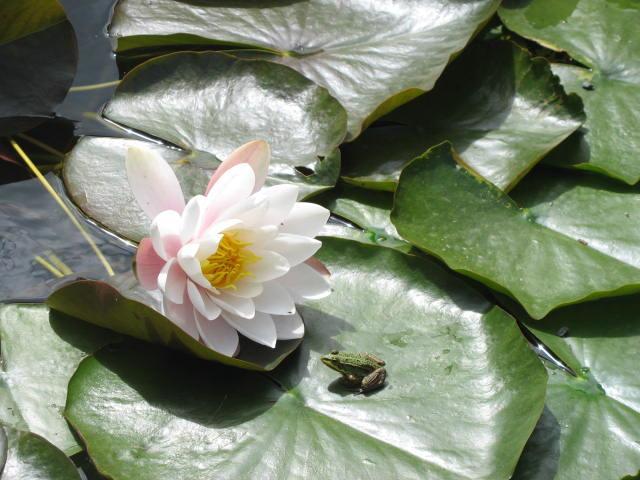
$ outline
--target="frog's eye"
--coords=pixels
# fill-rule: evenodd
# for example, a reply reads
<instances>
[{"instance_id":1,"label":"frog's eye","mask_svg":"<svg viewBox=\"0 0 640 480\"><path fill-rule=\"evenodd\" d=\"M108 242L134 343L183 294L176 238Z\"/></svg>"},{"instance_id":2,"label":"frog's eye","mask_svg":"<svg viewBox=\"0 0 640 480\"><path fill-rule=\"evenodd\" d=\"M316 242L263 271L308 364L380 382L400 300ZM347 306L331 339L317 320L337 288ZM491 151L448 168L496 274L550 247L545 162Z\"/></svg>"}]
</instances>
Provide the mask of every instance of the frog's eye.
<instances>
[{"instance_id":1,"label":"frog's eye","mask_svg":"<svg viewBox=\"0 0 640 480\"><path fill-rule=\"evenodd\" d=\"M330 354L335 355L339 353L339 352L338 350L334 350L330 352Z\"/></svg>"}]
</instances>

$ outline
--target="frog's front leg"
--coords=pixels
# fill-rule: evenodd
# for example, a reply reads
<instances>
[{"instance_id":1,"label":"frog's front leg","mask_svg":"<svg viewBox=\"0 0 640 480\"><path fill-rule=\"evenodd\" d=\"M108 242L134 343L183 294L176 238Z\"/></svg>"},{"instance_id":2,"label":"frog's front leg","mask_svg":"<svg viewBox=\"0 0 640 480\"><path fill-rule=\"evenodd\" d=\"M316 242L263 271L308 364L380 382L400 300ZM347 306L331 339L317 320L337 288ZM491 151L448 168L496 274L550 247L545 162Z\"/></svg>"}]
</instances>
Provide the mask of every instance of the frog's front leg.
<instances>
[{"instance_id":1,"label":"frog's front leg","mask_svg":"<svg viewBox=\"0 0 640 480\"><path fill-rule=\"evenodd\" d=\"M379 388L384 385L386 379L387 373L385 368L378 368L371 373L366 376L362 379L360 387L362 392L367 392Z\"/></svg>"},{"instance_id":2,"label":"frog's front leg","mask_svg":"<svg viewBox=\"0 0 640 480\"><path fill-rule=\"evenodd\" d=\"M346 374L345 372L341 378L342 383L349 387L354 388L361 388L361 386L362 378L357 376L353 374Z\"/></svg>"}]
</instances>

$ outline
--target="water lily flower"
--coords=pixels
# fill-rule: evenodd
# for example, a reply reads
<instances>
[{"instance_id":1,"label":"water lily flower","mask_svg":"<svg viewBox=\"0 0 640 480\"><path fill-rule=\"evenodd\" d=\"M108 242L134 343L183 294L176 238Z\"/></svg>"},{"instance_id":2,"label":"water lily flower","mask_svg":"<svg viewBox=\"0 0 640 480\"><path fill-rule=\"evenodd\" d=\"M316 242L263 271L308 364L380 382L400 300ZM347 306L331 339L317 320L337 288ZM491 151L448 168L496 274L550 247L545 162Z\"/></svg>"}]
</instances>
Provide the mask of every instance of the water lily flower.
<instances>
[{"instance_id":1,"label":"water lily flower","mask_svg":"<svg viewBox=\"0 0 640 480\"><path fill-rule=\"evenodd\" d=\"M186 203L180 185L171 167L155 151L132 146L127 152L126 167L129 182L137 202L152 220L149 237L140 242L136 257L136 271L140 284L147 290L159 289L162 294L164 315L190 335L217 351L229 356L237 354L239 341L238 332L253 341L274 348L277 340L300 338L304 335L304 325L295 305L307 299L319 299L331 293L328 281L319 271L318 262L311 258L322 245L315 237L328 220L329 210L312 203L297 202L298 187L286 184L263 188L270 160L270 147L265 141L252 141L238 148L215 171L204 194L195 196Z\"/></svg>"}]
</instances>

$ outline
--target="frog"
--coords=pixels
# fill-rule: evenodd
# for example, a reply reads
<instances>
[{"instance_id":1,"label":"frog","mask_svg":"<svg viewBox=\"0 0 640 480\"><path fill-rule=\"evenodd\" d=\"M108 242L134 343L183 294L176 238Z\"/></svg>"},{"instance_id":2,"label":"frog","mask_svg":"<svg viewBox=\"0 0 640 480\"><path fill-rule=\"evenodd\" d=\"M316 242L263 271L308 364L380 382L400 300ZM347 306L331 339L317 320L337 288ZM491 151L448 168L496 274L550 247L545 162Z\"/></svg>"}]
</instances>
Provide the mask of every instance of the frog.
<instances>
[{"instance_id":1,"label":"frog","mask_svg":"<svg viewBox=\"0 0 640 480\"><path fill-rule=\"evenodd\" d=\"M387 375L387 370L383 367L386 365L385 361L369 353L364 352L356 353L334 350L327 354L322 356L321 361L328 367L342 374L342 381L346 386L358 389L360 393L365 393L382 387L385 383Z\"/></svg>"}]
</instances>

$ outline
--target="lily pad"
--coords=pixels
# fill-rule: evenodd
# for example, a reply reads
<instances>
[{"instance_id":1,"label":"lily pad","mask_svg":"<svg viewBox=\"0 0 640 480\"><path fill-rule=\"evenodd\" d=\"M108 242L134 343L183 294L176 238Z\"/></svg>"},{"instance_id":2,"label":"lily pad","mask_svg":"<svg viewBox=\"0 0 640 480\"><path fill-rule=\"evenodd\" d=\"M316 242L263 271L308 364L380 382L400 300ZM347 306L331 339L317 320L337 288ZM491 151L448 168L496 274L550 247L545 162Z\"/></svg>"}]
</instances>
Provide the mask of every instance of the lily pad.
<instances>
[{"instance_id":1,"label":"lily pad","mask_svg":"<svg viewBox=\"0 0 640 480\"><path fill-rule=\"evenodd\" d=\"M455 160L455 154L448 143L433 148L407 166L401 176L391 217L401 236L420 248L442 259L450 267L518 300L533 318L541 318L554 308L595 298L640 292L640 269L636 261L630 260L624 252L612 253L613 249L594 246L579 233L573 238L566 233L568 229L555 230L543 219L539 219L534 212L521 208L509 197ZM576 217L565 220L566 224L578 224L582 221L596 228L599 237L628 239L631 243L638 234L638 228L629 223L628 229L618 227L613 231L606 225L593 224L584 209L572 212ZM596 208L600 198L607 198L607 193L591 190L591 208ZM601 210L598 215L604 217L611 212Z\"/></svg>"},{"instance_id":2,"label":"lily pad","mask_svg":"<svg viewBox=\"0 0 640 480\"><path fill-rule=\"evenodd\" d=\"M269 183L294 183L300 186L302 197L333 187L338 177L340 166L340 154L337 147L344 138L346 125L346 112L328 92L289 68L264 61L240 60L221 53L183 52L161 57L142 64L125 76L103 113L107 119L169 142L180 149L148 144L160 151L164 158L178 167L185 194L204 193L203 180L217 164L217 159L222 159L240 145L250 140L263 139L270 143L272 154ZM122 235L138 241L147 230L149 221L134 204L123 166L127 147L134 144L137 140L87 137L73 149L64 165L64 177L71 197L91 217Z\"/></svg>"},{"instance_id":3,"label":"lily pad","mask_svg":"<svg viewBox=\"0 0 640 480\"><path fill-rule=\"evenodd\" d=\"M640 296L636 295L572 306L556 311L542 321L528 321L529 328L579 374L576 378L560 371L550 370L545 413L524 453L514 479L521 480L545 479L570 480L578 478L619 478L640 474L640 384L636 370L640 327L637 307L640 301Z\"/></svg>"},{"instance_id":4,"label":"lily pad","mask_svg":"<svg viewBox=\"0 0 640 480\"><path fill-rule=\"evenodd\" d=\"M3 26L0 32L0 76L0 136L5 136L28 129L53 116L54 109L65 97L74 77L77 60L77 46L73 29L60 3L56 0L3 0L0 6L0 16L3 20Z\"/></svg>"},{"instance_id":5,"label":"lily pad","mask_svg":"<svg viewBox=\"0 0 640 480\"><path fill-rule=\"evenodd\" d=\"M220 163L218 159L212 155L201 152L194 152L190 154L152 143L138 140L119 138L85 137L80 139L65 161L64 168L64 181L70 196L81 209L90 217L98 221L107 228L133 241L138 241L149 234L151 220L143 211L137 203L128 182L125 167L125 159L128 148L136 146L144 146L157 152L172 166L181 184L185 196L190 197L204 192L214 170Z\"/></svg>"},{"instance_id":6,"label":"lily pad","mask_svg":"<svg viewBox=\"0 0 640 480\"><path fill-rule=\"evenodd\" d=\"M513 319L454 276L427 259L341 239L325 238L320 258L332 272L334 295L303 309L307 331L300 352L269 374L261 375L176 356L170 350L136 346L101 351L82 362L70 383L66 416L84 438L91 457L102 474L115 478L198 478L205 476L228 478L346 478L357 468L358 475L379 478L508 478L541 411L546 380L544 369L527 345ZM389 376L384 389L358 396L341 385L335 372L323 366L319 356L333 349L371 352L385 359Z\"/></svg>"},{"instance_id":7,"label":"lily pad","mask_svg":"<svg viewBox=\"0 0 640 480\"><path fill-rule=\"evenodd\" d=\"M62 415L67 395L67 384L77 366L84 357L118 338L115 334L54 312L50 313L48 308L41 304L9 304L0 306L0 338L2 349L2 369L0 373L0 421L3 425L38 434L53 444L67 455L71 455L81 450Z\"/></svg>"},{"instance_id":8,"label":"lily pad","mask_svg":"<svg viewBox=\"0 0 640 480\"><path fill-rule=\"evenodd\" d=\"M201 359L212 360L244 369L264 371L272 370L299 346L303 339L287 340L280 340L274 349L251 342L241 335L240 340L240 353L235 357L228 357L209 348L189 335L162 314L161 297L143 289L138 283L132 271L109 278L105 281L83 280L74 280L63 285L51 294L46 303L52 308L68 315L128 336L188 352Z\"/></svg>"},{"instance_id":9,"label":"lily pad","mask_svg":"<svg viewBox=\"0 0 640 480\"><path fill-rule=\"evenodd\" d=\"M531 58L529 53L509 41L478 42L464 51L443 74L432 91L398 109L384 118L403 126L389 126L369 129L357 140L345 148L345 169L342 174L345 180L355 184L378 189L394 190L403 166L428 148L449 139L467 165L502 190L508 191L543 157L579 127L584 119L580 99L575 95L566 95L544 58Z\"/></svg>"},{"instance_id":10,"label":"lily pad","mask_svg":"<svg viewBox=\"0 0 640 480\"><path fill-rule=\"evenodd\" d=\"M6 461L0 475L1 480L80 480L81 477L73 463L59 450L44 439L35 434L14 429L0 426L0 435L6 446Z\"/></svg>"},{"instance_id":11,"label":"lily pad","mask_svg":"<svg viewBox=\"0 0 640 480\"><path fill-rule=\"evenodd\" d=\"M392 194L385 192L374 192L345 185L340 185L335 188L315 198L314 201L328 208L334 215L320 234L323 235L356 240L361 242L393 248L406 252L410 251L412 247L409 243L401 239L390 219L390 214L393 202Z\"/></svg>"},{"instance_id":12,"label":"lily pad","mask_svg":"<svg viewBox=\"0 0 640 480\"><path fill-rule=\"evenodd\" d=\"M640 178L640 162L636 159L640 147L640 37L637 32L640 21L640 9L637 2L630 0L576 0L569 2L557 2L553 0L534 0L527 2L508 0L500 8L499 15L508 28L553 50L564 51L587 67L558 65L553 71L561 77L563 84L568 91L577 93L583 100L587 117L584 129L577 133L550 160L555 164L596 171L634 185Z\"/></svg>"},{"instance_id":13,"label":"lily pad","mask_svg":"<svg viewBox=\"0 0 640 480\"><path fill-rule=\"evenodd\" d=\"M494 13L499 3L495 0L461 0L452 4L444 0L377 2L354 0L255 1L245 5L222 2L206 2L155 0L152 7L144 0L125 0L118 3L110 30L111 35L117 38L119 51L148 47L222 44L254 47L269 52L273 61L289 66L330 91L345 107L349 114L349 138L354 138L373 120L432 87L452 56L461 50L472 36Z\"/></svg>"}]
</instances>

